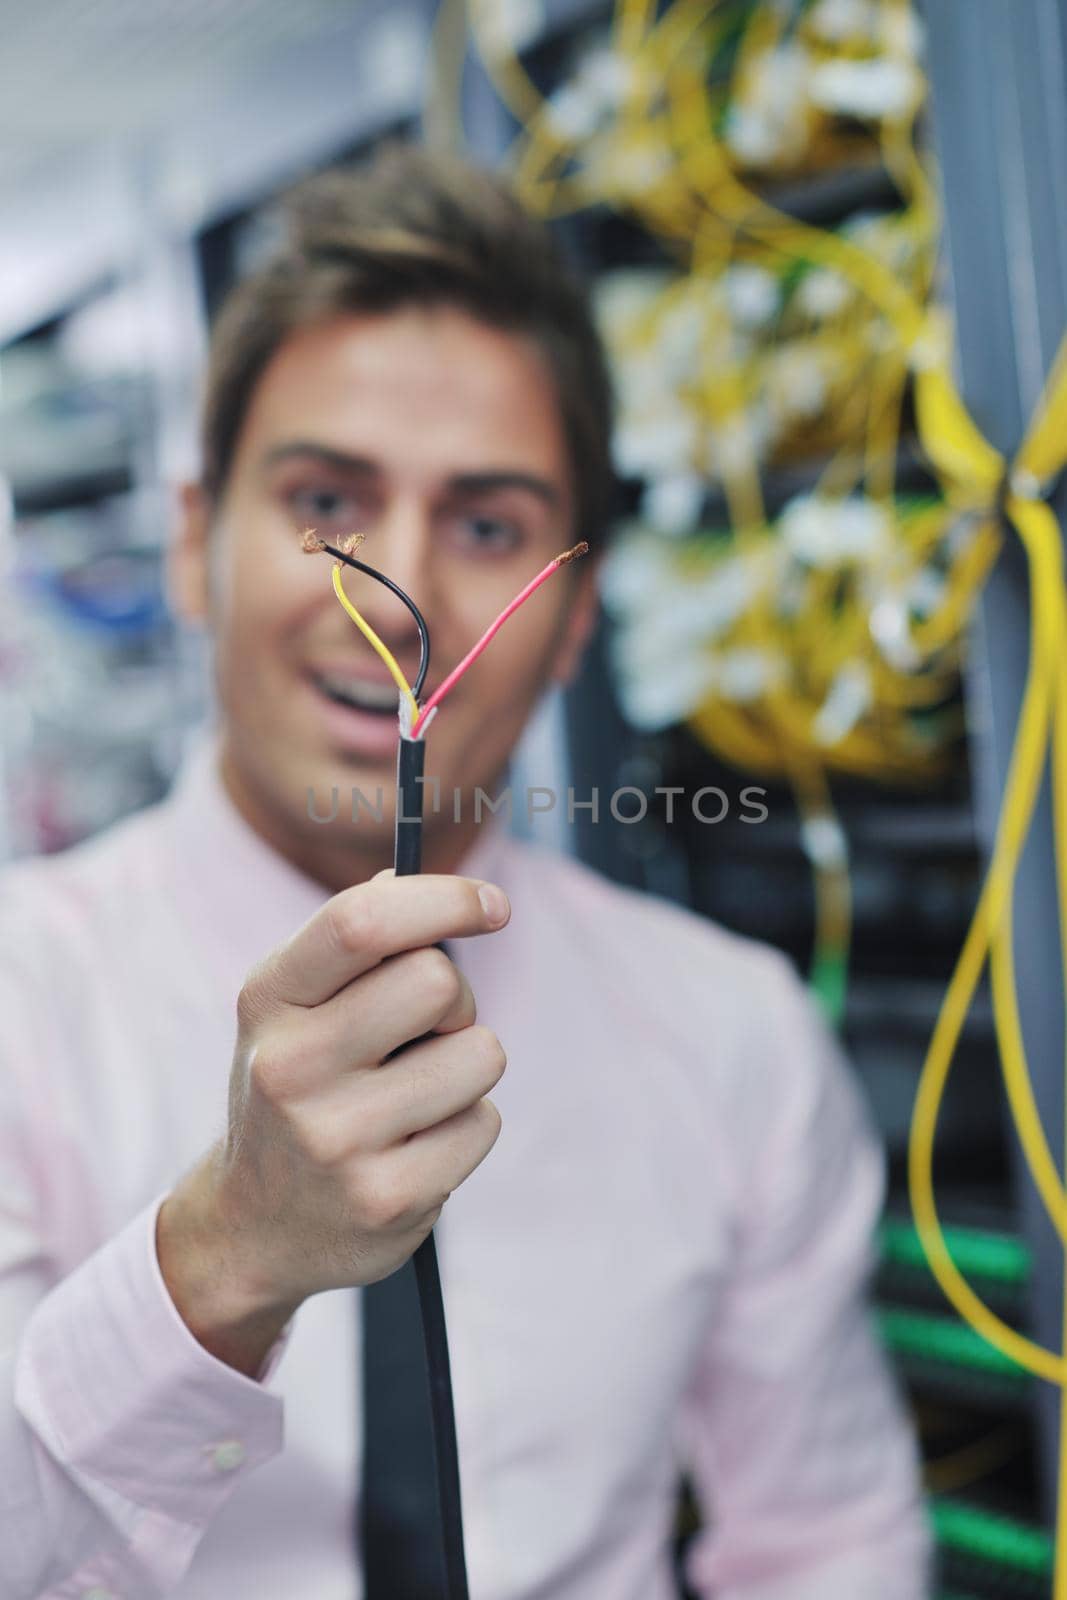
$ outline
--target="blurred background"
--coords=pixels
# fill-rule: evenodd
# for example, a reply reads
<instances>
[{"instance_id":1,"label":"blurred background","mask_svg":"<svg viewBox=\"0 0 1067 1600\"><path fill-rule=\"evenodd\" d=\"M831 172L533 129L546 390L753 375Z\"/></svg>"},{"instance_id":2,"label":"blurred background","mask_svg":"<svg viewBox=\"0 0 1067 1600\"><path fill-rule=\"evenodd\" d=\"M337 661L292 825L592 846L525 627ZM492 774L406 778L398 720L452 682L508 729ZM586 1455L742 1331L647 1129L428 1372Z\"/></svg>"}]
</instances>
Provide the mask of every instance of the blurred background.
<instances>
[{"instance_id":1,"label":"blurred background","mask_svg":"<svg viewBox=\"0 0 1067 1600\"><path fill-rule=\"evenodd\" d=\"M364 159L383 138L425 140L506 172L591 282L618 389L616 462L624 493L604 581L604 620L579 683L546 702L518 757L534 784L632 790L626 822L537 817L538 832L622 881L643 886L789 951L841 1032L889 1151L890 1189L875 1287L880 1325L921 1430L944 1600L1049 1596L1053 1562L1058 1396L958 1320L929 1273L907 1201L906 1144L919 1073L976 902L1001 798L1028 653L1026 562L995 518L960 504L934 468L915 404L915 370L934 360L953 372L985 437L1008 453L1020 442L1067 319L1067 204L1058 170L1067 142L1066 15L1053 0L331 0L52 0L35 8L5 3L0 82L0 860L65 848L164 793L210 691L203 645L168 619L160 578L176 481L196 472L196 404L211 316L229 285L271 245L276 199L308 172ZM1059 1350L1061 1252L1028 1176L1001 1085L993 1002L983 981L964 1024L938 1128L938 1200L952 1256L991 1309ZM1053 1149L1062 1143L1063 1013L1050 812L1044 797L1020 868L1014 946L1030 1071ZM671 788L720 787L732 804L669 816ZM747 782L765 789L766 821L747 824L735 799ZM680 1543L699 1514L690 1502L679 1509Z\"/></svg>"}]
</instances>

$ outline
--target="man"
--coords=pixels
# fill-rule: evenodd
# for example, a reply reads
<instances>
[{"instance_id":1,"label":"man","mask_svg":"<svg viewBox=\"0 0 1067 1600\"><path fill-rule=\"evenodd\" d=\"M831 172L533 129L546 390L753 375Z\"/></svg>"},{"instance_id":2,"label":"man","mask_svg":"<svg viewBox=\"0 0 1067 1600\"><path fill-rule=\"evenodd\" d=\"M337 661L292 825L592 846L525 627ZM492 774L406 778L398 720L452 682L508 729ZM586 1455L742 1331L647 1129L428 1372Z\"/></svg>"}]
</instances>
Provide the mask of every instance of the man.
<instances>
[{"instance_id":1,"label":"man","mask_svg":"<svg viewBox=\"0 0 1067 1600\"><path fill-rule=\"evenodd\" d=\"M416 598L431 627L431 691L521 584L578 537L601 538L609 477L607 384L585 305L538 230L488 178L396 151L362 174L317 181L293 205L291 242L235 294L216 333L205 413L203 482L187 491L171 576L177 607L212 636L220 716L166 801L68 854L7 870L0 919L0 1288L5 1338L0 1589L6 1600L87 1596L341 1600L362 1592L352 1534L361 1481L359 1294L403 1263L436 1221L448 1319L471 1595L487 1600L667 1600L677 1475L688 1468L706 1517L688 1561L694 1591L723 1600L919 1600L928 1553L913 1442L861 1301L883 1181L880 1155L850 1077L783 957L508 837L500 819L475 821L474 791L498 792L515 742L546 684L572 675L595 613L593 561L566 567L519 611L442 707L429 731L424 877L391 876L396 692L331 592L328 558L301 553L299 531L367 534L365 555ZM412 677L419 643L409 614L385 589L348 572L348 591Z\"/></svg>"}]
</instances>

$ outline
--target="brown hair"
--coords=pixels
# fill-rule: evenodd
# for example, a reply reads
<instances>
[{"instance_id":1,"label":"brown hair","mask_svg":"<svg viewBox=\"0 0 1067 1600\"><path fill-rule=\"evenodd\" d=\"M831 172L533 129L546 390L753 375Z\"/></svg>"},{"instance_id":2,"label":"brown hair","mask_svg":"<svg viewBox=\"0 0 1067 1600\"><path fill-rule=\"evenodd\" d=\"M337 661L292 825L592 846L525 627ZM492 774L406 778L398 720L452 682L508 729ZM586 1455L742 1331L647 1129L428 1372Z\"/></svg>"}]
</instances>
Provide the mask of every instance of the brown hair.
<instances>
[{"instance_id":1,"label":"brown hair","mask_svg":"<svg viewBox=\"0 0 1067 1600\"><path fill-rule=\"evenodd\" d=\"M222 494L251 397L264 370L285 339L302 328L345 312L388 312L410 304L458 306L489 325L533 339L546 361L555 383L571 463L578 533L597 542L610 515L614 479L610 459L611 395L605 360L585 293L567 269L545 227L527 215L503 184L482 170L411 145L384 146L370 163L357 169L332 171L299 184L283 205L288 238L264 265L240 282L225 301L214 331L203 417L203 483L214 498Z\"/></svg>"}]
</instances>

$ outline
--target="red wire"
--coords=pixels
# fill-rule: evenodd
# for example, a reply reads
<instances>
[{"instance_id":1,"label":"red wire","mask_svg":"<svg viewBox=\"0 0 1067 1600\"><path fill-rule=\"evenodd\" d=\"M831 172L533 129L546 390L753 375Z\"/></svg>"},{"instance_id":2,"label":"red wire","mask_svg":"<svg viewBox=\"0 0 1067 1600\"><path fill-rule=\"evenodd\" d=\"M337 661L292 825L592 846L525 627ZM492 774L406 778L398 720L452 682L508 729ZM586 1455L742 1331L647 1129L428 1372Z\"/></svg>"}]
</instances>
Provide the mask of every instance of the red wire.
<instances>
[{"instance_id":1,"label":"red wire","mask_svg":"<svg viewBox=\"0 0 1067 1600\"><path fill-rule=\"evenodd\" d=\"M430 713L442 700L459 679L478 658L503 624L530 596L545 581L562 565L587 552L589 546L584 542L554 558L522 589L489 626L474 646L438 687L421 708L418 716L412 726L412 736L416 735Z\"/></svg>"}]
</instances>

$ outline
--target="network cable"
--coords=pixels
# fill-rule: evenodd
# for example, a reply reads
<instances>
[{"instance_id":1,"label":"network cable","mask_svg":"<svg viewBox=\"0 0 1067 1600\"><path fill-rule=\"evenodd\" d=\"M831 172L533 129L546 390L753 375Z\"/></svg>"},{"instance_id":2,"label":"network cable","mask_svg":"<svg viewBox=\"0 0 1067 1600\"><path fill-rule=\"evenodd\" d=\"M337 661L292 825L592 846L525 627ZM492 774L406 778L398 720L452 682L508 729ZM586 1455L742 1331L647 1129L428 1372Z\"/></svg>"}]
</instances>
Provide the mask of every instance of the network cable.
<instances>
[{"instance_id":1,"label":"network cable","mask_svg":"<svg viewBox=\"0 0 1067 1600\"><path fill-rule=\"evenodd\" d=\"M388 669L398 687L400 733L397 762L394 868L396 876L417 874L421 869L422 819L422 783L425 755L425 734L445 697L484 651L501 626L558 569L585 554L589 546L584 540L553 558L519 592L424 703L419 703L430 661L430 635L425 619L413 599L383 572L355 558L354 551L364 543L364 535L351 535L332 547L309 528L300 537L304 553L326 552L334 557L332 584L342 606ZM468 1600L458 1457L446 1323L434 1234L432 1229L413 1254L427 1364L448 1600ZM350 566L385 586L405 605L415 621L420 641L420 662L414 684L410 684L392 652L352 602L342 583L342 565Z\"/></svg>"}]
</instances>

